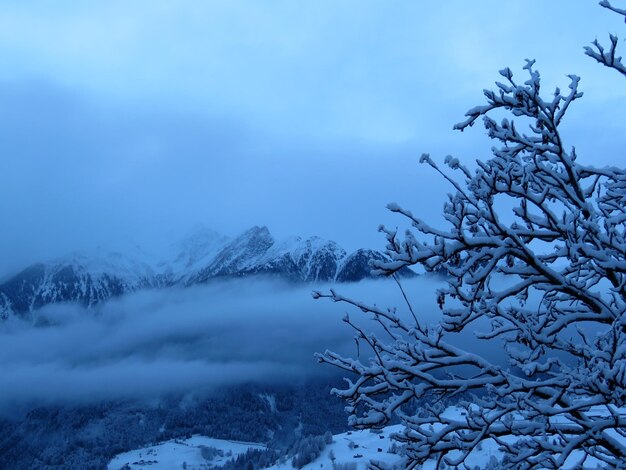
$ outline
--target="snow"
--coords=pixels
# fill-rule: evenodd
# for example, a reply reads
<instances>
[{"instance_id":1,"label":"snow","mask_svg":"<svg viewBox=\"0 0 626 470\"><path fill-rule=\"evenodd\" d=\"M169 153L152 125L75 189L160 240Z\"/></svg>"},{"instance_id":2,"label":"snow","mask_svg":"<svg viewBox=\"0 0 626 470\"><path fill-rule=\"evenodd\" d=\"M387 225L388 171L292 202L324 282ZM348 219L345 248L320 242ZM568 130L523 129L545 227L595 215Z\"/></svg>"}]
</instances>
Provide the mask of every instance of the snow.
<instances>
[{"instance_id":1,"label":"snow","mask_svg":"<svg viewBox=\"0 0 626 470\"><path fill-rule=\"evenodd\" d=\"M266 401L268 404L272 413L277 413L278 409L277 410L276 396L271 394L260 394L259 397Z\"/></svg>"},{"instance_id":2,"label":"snow","mask_svg":"<svg viewBox=\"0 0 626 470\"><path fill-rule=\"evenodd\" d=\"M215 439L203 436L196 435L186 440L173 440L117 455L108 465L108 470L117 470L128 463L130 469L140 469L147 468L154 470L183 468L183 463L187 464L187 470L196 470L221 467L229 460L251 449L264 449L264 445ZM327 445L318 458L303 467L302 470L331 470L333 466L332 456L335 464L344 464L355 463L357 470L367 469L370 462L375 462L391 468L395 465L402 468L401 444L396 443L396 453L390 451L395 442L390 436L403 433L404 426L399 424L385 427L379 431L361 430L348 431L333 436L332 443ZM464 461L469 468L485 468L492 459L500 459L504 456L498 445L493 439L486 439ZM441 416L448 420L462 422L466 420L466 409L459 407L448 407ZM582 460L583 451L574 451L564 464L563 469L573 469ZM222 450L223 455L206 461L201 454L201 446L211 447ZM285 462L273 465L267 470L294 470L289 457ZM436 462L431 459L421 466L421 470L436 470ZM592 458L588 458L584 468L595 468L600 462ZM607 411L599 407L592 412L602 415ZM517 438L510 436L502 439L512 444ZM276 398L268 394L262 397L271 402ZM450 453L448 457L455 458L458 454ZM433 425L434 431L443 425ZM620 440L626 440L615 435Z\"/></svg>"},{"instance_id":3,"label":"snow","mask_svg":"<svg viewBox=\"0 0 626 470\"><path fill-rule=\"evenodd\" d=\"M331 452L335 459L335 464L356 463L358 470L367 469L370 461L382 464L389 467L397 464L401 469L402 461L402 456L389 452L394 442L391 438L391 434L401 434L404 429L404 425L394 425L383 428L379 433L364 430L347 432L333 436L333 443L327 446L319 457L312 462L302 467L303 470L324 469L332 470ZM504 455L498 443L491 439L486 439L464 460L468 468L486 468L492 459L501 459ZM456 407L448 407L441 416L453 421L466 421L466 412L465 408ZM584 456L582 451L574 451L564 464L563 469L575 469ZM290 461L272 466L269 470L294 470ZM431 459L421 466L420 470L436 470L436 461ZM596 468L601 462L593 458L588 458L584 468ZM501 438L510 444L516 440L515 436ZM599 407L594 411L600 414L606 414L606 410ZM449 457L454 458L461 454L450 453ZM443 425L433 425L435 430ZM613 437L626 441L615 434ZM403 447L398 443L397 448Z\"/></svg>"},{"instance_id":4,"label":"snow","mask_svg":"<svg viewBox=\"0 0 626 470\"><path fill-rule=\"evenodd\" d=\"M224 440L198 435L194 435L190 438L183 440L176 439L120 454L114 457L108 465L108 470L130 469L171 470L178 469L197 470L221 467L229 460L251 449L265 449L264 445L258 444ZM201 451L202 446L220 450L222 455L218 455L208 460L204 458Z\"/></svg>"},{"instance_id":5,"label":"snow","mask_svg":"<svg viewBox=\"0 0 626 470\"><path fill-rule=\"evenodd\" d=\"M365 469L372 459L388 465L393 465L401 462L401 456L388 452L392 444L389 434L401 431L403 427L399 425L385 427L380 435L368 430L350 431L333 436L333 442L326 447L315 461L304 466L301 470L325 469L329 470L334 467L330 457L331 453L335 456L335 464L356 463L358 469ZM268 470L291 470L295 467L289 462L272 466Z\"/></svg>"},{"instance_id":6,"label":"snow","mask_svg":"<svg viewBox=\"0 0 626 470\"><path fill-rule=\"evenodd\" d=\"M159 268L176 279L180 279L185 278L194 273L209 265L216 257L232 240L232 239L206 227L198 226L181 241L170 245L169 252L159 264Z\"/></svg>"},{"instance_id":7,"label":"snow","mask_svg":"<svg viewBox=\"0 0 626 470\"><path fill-rule=\"evenodd\" d=\"M212 258L208 257L203 258L202 267L194 272L189 270L186 278L190 283L201 282L216 275L229 275L241 272L254 273L283 268L287 270L294 270L296 275L303 280L309 281L318 280L322 278L333 278L336 274L336 267L330 275L327 271L321 274L320 270L328 270L327 262L339 264L340 260L346 257L346 252L334 242L317 237L305 238L294 236L279 240L274 239L267 227L254 227L222 246L221 250L214 253Z\"/></svg>"},{"instance_id":8,"label":"snow","mask_svg":"<svg viewBox=\"0 0 626 470\"><path fill-rule=\"evenodd\" d=\"M334 455L336 464L356 463L357 470L366 469L371 461L389 466L402 465L402 456L390 451L394 442L391 438L391 434L399 434L404 430L404 425L392 425L384 428L378 433L367 430L350 431L333 436L333 443L326 446L321 455L314 461L304 466L301 470L325 469L329 470L333 468L333 463L330 456ZM498 446L494 441L490 440L484 442L479 453L471 455L466 462L471 469L475 466L484 467L492 457L501 457L502 453L498 450ZM450 408L446 413L446 417L461 419L465 411L459 408ZM285 463L272 466L267 470L293 470L294 468L289 461ZM421 468L425 470L436 470L435 460L427 461ZM398 443L396 447L402 447Z\"/></svg>"},{"instance_id":9,"label":"snow","mask_svg":"<svg viewBox=\"0 0 626 470\"><path fill-rule=\"evenodd\" d=\"M319 276L319 272L314 271L321 269L320 261L326 257L334 259L338 266L347 255L344 249L334 242L318 237L312 237L304 239L298 236L294 236L275 242L263 255L260 259L256 261L259 265L267 264L282 257L288 257L301 271L304 279L311 280L316 280Z\"/></svg>"},{"instance_id":10,"label":"snow","mask_svg":"<svg viewBox=\"0 0 626 470\"><path fill-rule=\"evenodd\" d=\"M119 278L127 279L130 284L154 275L158 269L158 262L154 255L146 251L138 244L129 241L127 242L118 242L105 247L100 246L90 250L75 251L67 255L55 258L46 263L48 270L52 273L67 266L73 266L83 273L89 275L94 279L114 273Z\"/></svg>"}]
</instances>

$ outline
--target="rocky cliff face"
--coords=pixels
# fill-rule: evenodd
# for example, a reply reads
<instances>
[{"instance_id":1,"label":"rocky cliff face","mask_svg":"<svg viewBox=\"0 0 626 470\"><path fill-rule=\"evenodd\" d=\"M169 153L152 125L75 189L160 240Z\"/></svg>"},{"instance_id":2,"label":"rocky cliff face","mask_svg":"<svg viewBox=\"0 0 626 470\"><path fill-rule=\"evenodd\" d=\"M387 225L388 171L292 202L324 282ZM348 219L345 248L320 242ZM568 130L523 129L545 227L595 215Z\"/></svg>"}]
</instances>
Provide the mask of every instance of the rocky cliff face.
<instances>
[{"instance_id":1,"label":"rocky cliff face","mask_svg":"<svg viewBox=\"0 0 626 470\"><path fill-rule=\"evenodd\" d=\"M359 249L342 260L335 279L338 282L355 282L361 280L365 277L371 277L371 263L374 261L383 261L387 260L385 256L379 252L367 249ZM368 276L364 276L366 272Z\"/></svg>"}]
</instances>

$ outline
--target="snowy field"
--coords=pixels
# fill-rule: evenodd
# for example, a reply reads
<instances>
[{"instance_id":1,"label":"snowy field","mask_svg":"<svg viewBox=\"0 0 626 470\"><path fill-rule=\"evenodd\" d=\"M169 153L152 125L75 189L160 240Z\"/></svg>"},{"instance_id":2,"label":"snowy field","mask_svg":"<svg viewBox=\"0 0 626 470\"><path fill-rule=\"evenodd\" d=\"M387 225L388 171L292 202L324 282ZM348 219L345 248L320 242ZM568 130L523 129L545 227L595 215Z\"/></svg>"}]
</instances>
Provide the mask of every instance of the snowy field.
<instances>
[{"instance_id":1,"label":"snowy field","mask_svg":"<svg viewBox=\"0 0 626 470\"><path fill-rule=\"evenodd\" d=\"M251 448L264 449L264 445L228 441L199 436L182 441L178 440L168 441L158 445L129 452L116 456L108 466L109 470L130 469L149 469L153 470L180 469L194 470L219 468L232 458L244 453ZM312 462L302 467L302 470L324 469L331 470L334 464L354 464L346 469L355 470L367 469L370 461L382 464L390 468L402 461L400 455L391 451L394 442L390 439L392 434L402 432L403 425L387 426L379 432L373 432L368 430L350 431L333 436L332 443L326 446L319 457ZM492 459L500 459L502 454L497 443L488 438L466 459L465 464L472 468L486 468ZM450 407L444 414L447 419L465 421L466 412L463 408ZM574 451L567 460L564 469L581 468L579 465L584 455L582 451ZM269 470L294 470L290 458L284 462L273 465ZM208 459L202 455L202 447L219 449L221 455L215 455ZM589 457L582 468L594 470L600 462ZM431 460L422 465L421 470L436 470L435 460ZM515 439L511 437L505 440L511 442ZM613 437L620 439L615 433ZM452 452L449 457L455 457ZM623 410L616 410L623 414Z\"/></svg>"},{"instance_id":2,"label":"snowy field","mask_svg":"<svg viewBox=\"0 0 626 470\"><path fill-rule=\"evenodd\" d=\"M130 469L171 470L177 469L196 470L203 470L223 466L227 461L244 453L249 449L265 449L264 445L215 439L203 436L195 435L188 439L182 440L177 439L168 441L152 446L120 454L115 457L108 465L108 470Z\"/></svg>"}]
</instances>

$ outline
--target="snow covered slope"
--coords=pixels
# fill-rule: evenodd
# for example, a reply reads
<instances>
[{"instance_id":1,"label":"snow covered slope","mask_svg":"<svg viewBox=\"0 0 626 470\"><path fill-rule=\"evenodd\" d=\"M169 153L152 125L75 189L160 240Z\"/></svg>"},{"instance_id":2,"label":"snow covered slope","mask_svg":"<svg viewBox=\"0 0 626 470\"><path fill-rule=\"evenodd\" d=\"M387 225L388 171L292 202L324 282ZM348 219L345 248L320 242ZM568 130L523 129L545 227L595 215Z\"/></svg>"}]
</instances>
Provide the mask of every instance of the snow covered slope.
<instances>
[{"instance_id":1,"label":"snow covered slope","mask_svg":"<svg viewBox=\"0 0 626 470\"><path fill-rule=\"evenodd\" d=\"M212 262L219 252L223 250L232 240L228 237L205 227L197 227L179 242L171 244L168 251L158 265L158 267L165 277L178 284L186 284L190 275L199 271L204 268Z\"/></svg>"},{"instance_id":2,"label":"snow covered slope","mask_svg":"<svg viewBox=\"0 0 626 470\"><path fill-rule=\"evenodd\" d=\"M357 470L366 469L369 461L376 461L391 467L401 462L401 457L394 453L390 452L392 444L390 434L403 430L401 425L385 427L379 434L367 430L359 431L351 431L333 436L333 442L327 445L320 456L312 462L304 466L301 470L317 470L321 469L332 470L334 464L353 464ZM288 462L272 466L267 470L291 470L295 468Z\"/></svg>"},{"instance_id":3,"label":"snow covered slope","mask_svg":"<svg viewBox=\"0 0 626 470\"><path fill-rule=\"evenodd\" d=\"M171 440L152 446L120 454L114 457L108 465L108 470L135 470L148 468L152 470L172 470L176 469L197 470L206 470L212 468L219 468L232 458L244 453L250 449L265 449L265 446L258 444L229 441L196 435L184 440Z\"/></svg>"},{"instance_id":4,"label":"snow covered slope","mask_svg":"<svg viewBox=\"0 0 626 470\"><path fill-rule=\"evenodd\" d=\"M148 254L143 256L138 249L135 253L112 252L108 253L74 253L68 256L33 265L14 276L0 286L0 318L5 318L12 313L22 313L29 312L48 304L62 302L77 302L88 307L117 296L147 288L163 287L167 283L154 267Z\"/></svg>"},{"instance_id":5,"label":"snow covered slope","mask_svg":"<svg viewBox=\"0 0 626 470\"><path fill-rule=\"evenodd\" d=\"M325 240L315 237L304 239L300 237L292 237L282 241L276 241L266 227L253 227L230 242L202 269L186 278L188 284L202 283L217 277L238 277L262 274L277 275L281 277L296 281L335 281L340 262L346 256L346 252L334 242ZM361 273L361 278L368 277L369 273Z\"/></svg>"}]
</instances>

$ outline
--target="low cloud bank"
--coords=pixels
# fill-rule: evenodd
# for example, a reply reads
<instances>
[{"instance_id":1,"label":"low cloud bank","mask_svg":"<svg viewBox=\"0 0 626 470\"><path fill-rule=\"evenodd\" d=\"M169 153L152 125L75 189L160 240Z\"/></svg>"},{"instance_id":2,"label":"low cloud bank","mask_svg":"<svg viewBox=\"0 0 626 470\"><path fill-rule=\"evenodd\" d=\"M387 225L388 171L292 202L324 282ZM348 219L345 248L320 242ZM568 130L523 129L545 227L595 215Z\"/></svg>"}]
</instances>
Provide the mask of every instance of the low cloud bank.
<instances>
[{"instance_id":1,"label":"low cloud bank","mask_svg":"<svg viewBox=\"0 0 626 470\"><path fill-rule=\"evenodd\" d=\"M269 280L239 280L219 282L191 289L177 290L147 291L112 301L91 311L72 305L48 306L37 313L35 324L14 320L0 326L0 411L15 406L54 403L81 403L106 399L150 397L165 393L182 392L254 381L290 381L306 376L330 372L331 367L318 365L312 354L329 348L348 355L355 355L353 331L340 320L346 312L354 317L365 314L346 305L325 300L314 300L310 294L313 289L327 291L331 286L298 286ZM335 286L343 295L379 305L403 307L404 302L396 284L385 280ZM427 321L436 321L435 291L441 281L421 277L404 283L415 309Z\"/></svg>"}]
</instances>

